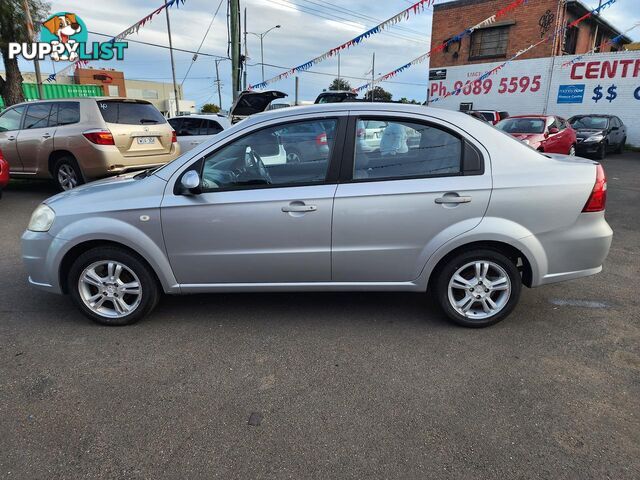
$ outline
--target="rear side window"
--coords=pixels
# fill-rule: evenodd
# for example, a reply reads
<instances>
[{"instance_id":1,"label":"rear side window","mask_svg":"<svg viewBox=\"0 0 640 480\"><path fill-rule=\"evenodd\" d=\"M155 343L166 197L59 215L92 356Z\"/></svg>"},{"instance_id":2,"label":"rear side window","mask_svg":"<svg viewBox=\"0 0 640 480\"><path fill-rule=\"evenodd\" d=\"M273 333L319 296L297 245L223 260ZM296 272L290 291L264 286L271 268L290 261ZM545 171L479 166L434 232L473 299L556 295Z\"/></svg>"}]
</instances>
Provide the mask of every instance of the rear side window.
<instances>
[{"instance_id":1,"label":"rear side window","mask_svg":"<svg viewBox=\"0 0 640 480\"><path fill-rule=\"evenodd\" d=\"M190 118L186 117L180 120L179 128L176 131L178 136L195 136L200 134L200 128L202 120L198 118Z\"/></svg>"},{"instance_id":2,"label":"rear side window","mask_svg":"<svg viewBox=\"0 0 640 480\"><path fill-rule=\"evenodd\" d=\"M495 120L495 117L493 113L491 112L479 112L487 121L492 122Z\"/></svg>"},{"instance_id":3,"label":"rear side window","mask_svg":"<svg viewBox=\"0 0 640 480\"><path fill-rule=\"evenodd\" d=\"M0 117L0 132L12 131L20 129L21 119L25 108L24 106L20 106L15 108L7 109Z\"/></svg>"},{"instance_id":4,"label":"rear side window","mask_svg":"<svg viewBox=\"0 0 640 480\"><path fill-rule=\"evenodd\" d=\"M57 121L57 125L60 126L68 125L80 122L80 106L78 102L58 102Z\"/></svg>"},{"instance_id":5,"label":"rear side window","mask_svg":"<svg viewBox=\"0 0 640 480\"><path fill-rule=\"evenodd\" d=\"M135 125L149 125L162 124L167 123L162 114L150 103L118 101L106 100L97 102L100 111L105 122L109 123Z\"/></svg>"},{"instance_id":6,"label":"rear side window","mask_svg":"<svg viewBox=\"0 0 640 480\"><path fill-rule=\"evenodd\" d=\"M51 108L55 105L51 103L45 103L41 104L34 104L27 107L24 123L24 128L28 129L45 128L49 126L55 125L55 121L51 117L56 115L56 109Z\"/></svg>"},{"instance_id":7,"label":"rear side window","mask_svg":"<svg viewBox=\"0 0 640 480\"><path fill-rule=\"evenodd\" d=\"M214 135L219 133L223 131L223 129L218 122L211 120L203 120L203 125L202 123L200 134L203 135Z\"/></svg>"},{"instance_id":8,"label":"rear side window","mask_svg":"<svg viewBox=\"0 0 640 480\"><path fill-rule=\"evenodd\" d=\"M406 121L394 120L386 122L386 126L376 141L363 141L361 136L356 136L356 150L353 175L353 179L396 179L416 177L448 175L459 175L462 171L463 143L461 138L436 126Z\"/></svg>"}]
</instances>

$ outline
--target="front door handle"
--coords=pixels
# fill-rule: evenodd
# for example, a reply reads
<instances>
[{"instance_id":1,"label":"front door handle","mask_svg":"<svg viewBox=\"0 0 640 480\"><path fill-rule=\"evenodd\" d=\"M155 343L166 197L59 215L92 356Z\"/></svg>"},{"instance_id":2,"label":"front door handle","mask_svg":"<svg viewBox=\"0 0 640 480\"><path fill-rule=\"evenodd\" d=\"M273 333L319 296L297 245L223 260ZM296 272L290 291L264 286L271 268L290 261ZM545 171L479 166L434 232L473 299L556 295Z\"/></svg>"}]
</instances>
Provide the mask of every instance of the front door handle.
<instances>
[{"instance_id":1,"label":"front door handle","mask_svg":"<svg viewBox=\"0 0 640 480\"><path fill-rule=\"evenodd\" d=\"M42 138L47 139L51 138L51 135L47 133L46 133L42 135Z\"/></svg>"},{"instance_id":2,"label":"front door handle","mask_svg":"<svg viewBox=\"0 0 640 480\"><path fill-rule=\"evenodd\" d=\"M473 200L471 196L446 196L434 199L436 204L458 204L469 203Z\"/></svg>"},{"instance_id":3,"label":"front door handle","mask_svg":"<svg viewBox=\"0 0 640 480\"><path fill-rule=\"evenodd\" d=\"M7 137L7 140L10 141L15 141L16 139L16 137L14 136L11 136Z\"/></svg>"},{"instance_id":4,"label":"front door handle","mask_svg":"<svg viewBox=\"0 0 640 480\"><path fill-rule=\"evenodd\" d=\"M313 205L295 204L291 204L288 206L282 207L282 212L287 213L295 212L300 213L317 211L317 206Z\"/></svg>"}]
</instances>

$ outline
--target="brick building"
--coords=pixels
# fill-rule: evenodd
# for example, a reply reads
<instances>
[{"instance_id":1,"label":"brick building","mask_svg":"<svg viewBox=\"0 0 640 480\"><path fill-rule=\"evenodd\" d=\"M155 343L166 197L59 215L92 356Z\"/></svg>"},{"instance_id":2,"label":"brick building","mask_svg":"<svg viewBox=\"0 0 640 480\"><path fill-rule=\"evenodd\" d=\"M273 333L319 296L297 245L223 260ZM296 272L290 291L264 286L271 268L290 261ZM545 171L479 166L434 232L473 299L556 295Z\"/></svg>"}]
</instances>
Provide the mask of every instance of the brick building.
<instances>
[{"instance_id":1,"label":"brick building","mask_svg":"<svg viewBox=\"0 0 640 480\"><path fill-rule=\"evenodd\" d=\"M430 68L448 67L497 61L508 58L535 42L586 14L590 9L578 0L530 0L513 10L496 22L486 27L478 29L458 42L451 43L445 50L432 54L430 61ZM509 4L511 0L458 0L434 5L432 33L432 48L440 45L459 33L466 27L478 24ZM543 44L520 57L520 59L530 59L548 57L556 55L585 53L619 35L619 31L599 16L594 16L567 30L564 36L559 36L555 41ZM606 52L621 49L623 44L631 43L630 39L625 36L616 46L604 46L601 51Z\"/></svg>"}]
</instances>

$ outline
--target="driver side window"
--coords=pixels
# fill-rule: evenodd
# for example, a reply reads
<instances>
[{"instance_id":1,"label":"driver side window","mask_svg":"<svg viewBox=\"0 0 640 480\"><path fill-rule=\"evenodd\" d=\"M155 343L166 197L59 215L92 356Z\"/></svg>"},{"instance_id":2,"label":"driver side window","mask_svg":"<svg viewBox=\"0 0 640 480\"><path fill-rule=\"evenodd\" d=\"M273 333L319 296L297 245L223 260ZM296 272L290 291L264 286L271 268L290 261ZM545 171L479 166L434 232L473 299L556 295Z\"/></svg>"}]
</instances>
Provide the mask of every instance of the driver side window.
<instances>
[{"instance_id":1,"label":"driver side window","mask_svg":"<svg viewBox=\"0 0 640 480\"><path fill-rule=\"evenodd\" d=\"M305 121L285 124L256 131L236 140L219 150L204 158L202 176L202 192L211 192L223 189L237 189L274 186L290 186L314 184L324 182L327 175L331 153L335 142L336 119L324 119L320 121Z\"/></svg>"}]
</instances>

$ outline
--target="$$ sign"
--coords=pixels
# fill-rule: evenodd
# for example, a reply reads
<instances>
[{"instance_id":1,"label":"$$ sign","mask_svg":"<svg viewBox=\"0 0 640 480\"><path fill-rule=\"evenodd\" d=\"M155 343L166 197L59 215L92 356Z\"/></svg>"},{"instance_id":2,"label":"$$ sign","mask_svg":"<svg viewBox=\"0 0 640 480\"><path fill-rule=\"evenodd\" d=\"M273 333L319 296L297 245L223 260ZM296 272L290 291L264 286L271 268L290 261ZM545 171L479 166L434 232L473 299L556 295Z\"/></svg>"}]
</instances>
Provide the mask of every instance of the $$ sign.
<instances>
[{"instance_id":1,"label":"$$ sign","mask_svg":"<svg viewBox=\"0 0 640 480\"><path fill-rule=\"evenodd\" d=\"M616 85L613 85L607 90L608 94L606 98L610 103L617 98L617 96L616 89L617 89Z\"/></svg>"},{"instance_id":2,"label":"$$ sign","mask_svg":"<svg viewBox=\"0 0 640 480\"><path fill-rule=\"evenodd\" d=\"M592 98L596 103L600 100L601 100L603 96L602 91L603 87L600 85L598 85L594 90L594 95Z\"/></svg>"}]
</instances>

